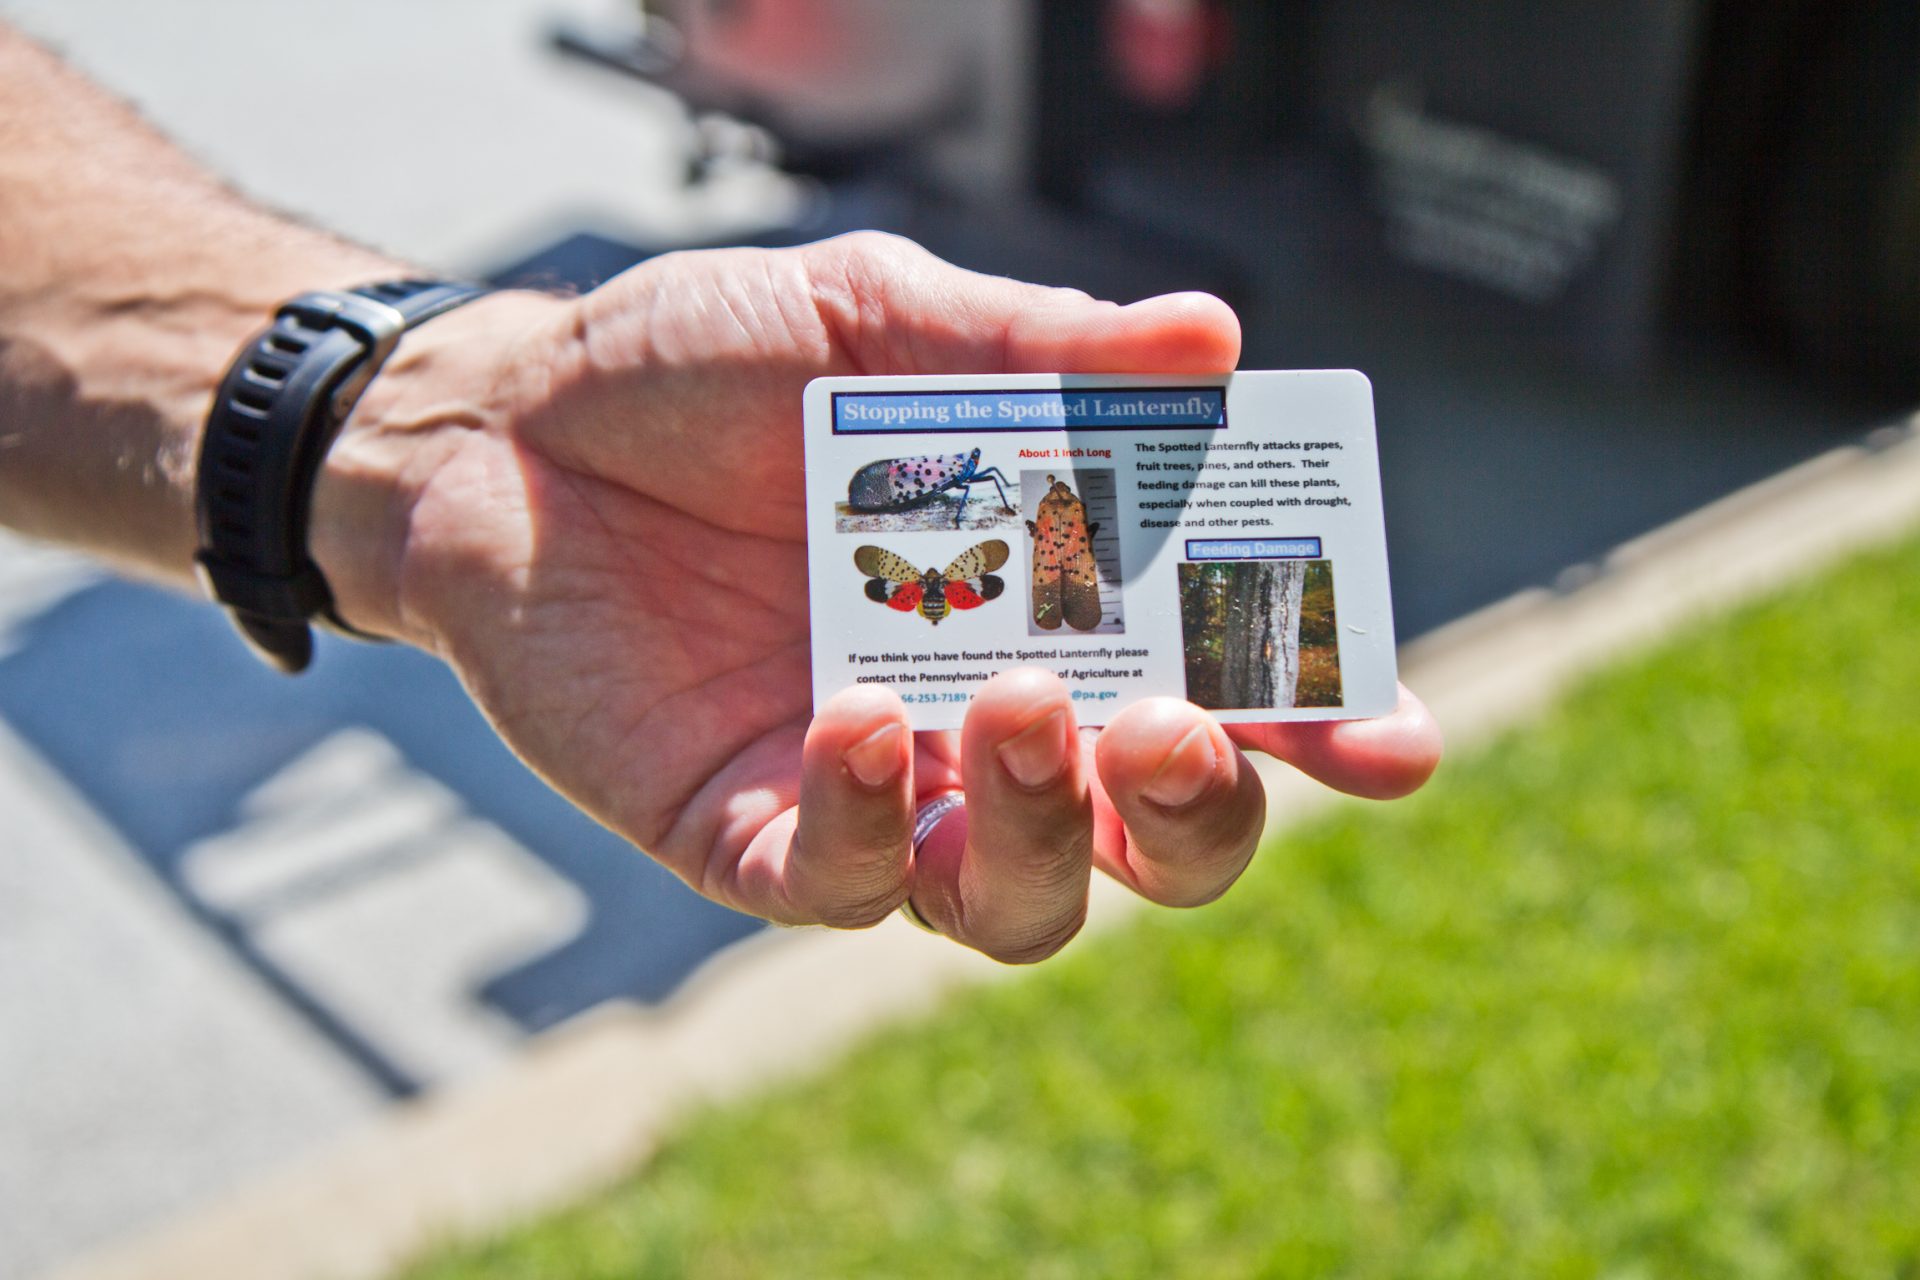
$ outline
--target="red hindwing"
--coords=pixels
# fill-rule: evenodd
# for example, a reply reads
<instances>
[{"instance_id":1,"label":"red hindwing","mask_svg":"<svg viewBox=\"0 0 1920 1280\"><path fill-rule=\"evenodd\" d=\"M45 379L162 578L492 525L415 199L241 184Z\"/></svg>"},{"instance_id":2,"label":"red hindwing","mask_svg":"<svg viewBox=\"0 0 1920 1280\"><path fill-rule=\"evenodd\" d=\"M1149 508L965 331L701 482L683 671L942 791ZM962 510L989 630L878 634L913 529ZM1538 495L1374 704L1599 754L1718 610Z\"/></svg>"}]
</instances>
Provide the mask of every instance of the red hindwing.
<instances>
[{"instance_id":1,"label":"red hindwing","mask_svg":"<svg viewBox=\"0 0 1920 1280\"><path fill-rule=\"evenodd\" d=\"M909 612L915 609L923 598L924 590L921 584L916 582L900 584L887 600L888 607L898 611Z\"/></svg>"},{"instance_id":2,"label":"red hindwing","mask_svg":"<svg viewBox=\"0 0 1920 1280\"><path fill-rule=\"evenodd\" d=\"M986 602L968 581L956 579L948 582L945 588L946 599L953 608L964 610L980 607Z\"/></svg>"}]
</instances>

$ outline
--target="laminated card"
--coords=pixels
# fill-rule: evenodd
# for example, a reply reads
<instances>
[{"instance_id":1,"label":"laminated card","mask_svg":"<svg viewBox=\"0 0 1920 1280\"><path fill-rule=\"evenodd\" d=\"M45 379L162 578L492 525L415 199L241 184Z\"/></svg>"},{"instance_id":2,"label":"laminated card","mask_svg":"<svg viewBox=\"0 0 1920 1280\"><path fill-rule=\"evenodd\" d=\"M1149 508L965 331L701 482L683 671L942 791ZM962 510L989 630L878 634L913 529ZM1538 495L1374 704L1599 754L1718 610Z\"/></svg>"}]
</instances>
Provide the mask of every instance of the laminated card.
<instances>
[{"instance_id":1,"label":"laminated card","mask_svg":"<svg viewBox=\"0 0 1920 1280\"><path fill-rule=\"evenodd\" d=\"M971 696L992 674L1022 665L1051 669L1068 682L1081 724L1098 725L1141 696L1185 697L1227 722L1349 719L1384 715L1396 705L1396 664L1370 383L1354 371L1307 371L1176 378L1063 375L817 379L804 401L813 679L816 705L848 686L879 683L899 692L917 729L959 728Z\"/></svg>"}]
</instances>

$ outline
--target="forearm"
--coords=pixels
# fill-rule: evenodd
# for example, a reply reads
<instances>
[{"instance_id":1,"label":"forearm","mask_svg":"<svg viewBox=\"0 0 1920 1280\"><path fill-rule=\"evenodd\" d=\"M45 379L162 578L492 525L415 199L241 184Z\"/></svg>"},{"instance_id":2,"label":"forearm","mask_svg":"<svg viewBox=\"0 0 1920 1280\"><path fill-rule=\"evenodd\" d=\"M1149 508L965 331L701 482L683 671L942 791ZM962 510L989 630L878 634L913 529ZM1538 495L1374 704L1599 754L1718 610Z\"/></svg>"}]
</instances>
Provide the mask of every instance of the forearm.
<instances>
[{"instance_id":1,"label":"forearm","mask_svg":"<svg viewBox=\"0 0 1920 1280\"><path fill-rule=\"evenodd\" d=\"M226 363L281 299L307 289L344 286L407 273L394 261L253 207L207 174L132 112L39 47L0 24L0 525L91 551L133 571L178 582L190 577L193 549L192 474L199 433Z\"/></svg>"}]
</instances>

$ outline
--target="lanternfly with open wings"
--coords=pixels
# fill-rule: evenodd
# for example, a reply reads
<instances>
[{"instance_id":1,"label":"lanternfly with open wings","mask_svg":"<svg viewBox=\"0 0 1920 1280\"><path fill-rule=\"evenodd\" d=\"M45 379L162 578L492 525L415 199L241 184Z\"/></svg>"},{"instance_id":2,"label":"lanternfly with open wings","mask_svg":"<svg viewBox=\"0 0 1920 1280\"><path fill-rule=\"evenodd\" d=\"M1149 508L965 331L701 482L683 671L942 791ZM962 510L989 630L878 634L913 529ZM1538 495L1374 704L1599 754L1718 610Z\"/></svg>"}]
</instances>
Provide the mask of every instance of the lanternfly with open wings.
<instances>
[{"instance_id":1,"label":"lanternfly with open wings","mask_svg":"<svg viewBox=\"0 0 1920 1280\"><path fill-rule=\"evenodd\" d=\"M1011 554L1007 543L998 539L978 543L958 556L941 571L922 571L898 554L874 545L863 545L854 552L854 565L869 578L864 591L868 598L902 613L916 611L936 627L954 609L973 610L1003 594L1005 583L992 572L1005 564Z\"/></svg>"}]
</instances>

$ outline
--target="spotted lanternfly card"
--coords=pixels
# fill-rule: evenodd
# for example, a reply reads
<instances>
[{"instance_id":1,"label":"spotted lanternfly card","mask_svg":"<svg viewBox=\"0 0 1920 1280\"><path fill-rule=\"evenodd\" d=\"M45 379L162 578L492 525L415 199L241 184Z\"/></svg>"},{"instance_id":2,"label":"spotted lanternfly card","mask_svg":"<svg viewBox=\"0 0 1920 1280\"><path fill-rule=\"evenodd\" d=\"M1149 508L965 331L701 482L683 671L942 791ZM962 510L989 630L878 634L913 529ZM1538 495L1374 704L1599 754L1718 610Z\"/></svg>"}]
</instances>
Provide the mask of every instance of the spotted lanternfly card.
<instances>
[{"instance_id":1,"label":"spotted lanternfly card","mask_svg":"<svg viewBox=\"0 0 1920 1280\"><path fill-rule=\"evenodd\" d=\"M1137 697L1168 694L1195 702L1226 722L1363 718L1391 711L1398 696L1369 384L1350 371L1165 378L1093 375L821 379L804 397L811 645L816 703L859 684L897 691L917 729L959 728L972 695L997 673L1028 665L1055 672L1067 685L1081 724L1099 725Z\"/></svg>"}]
</instances>

